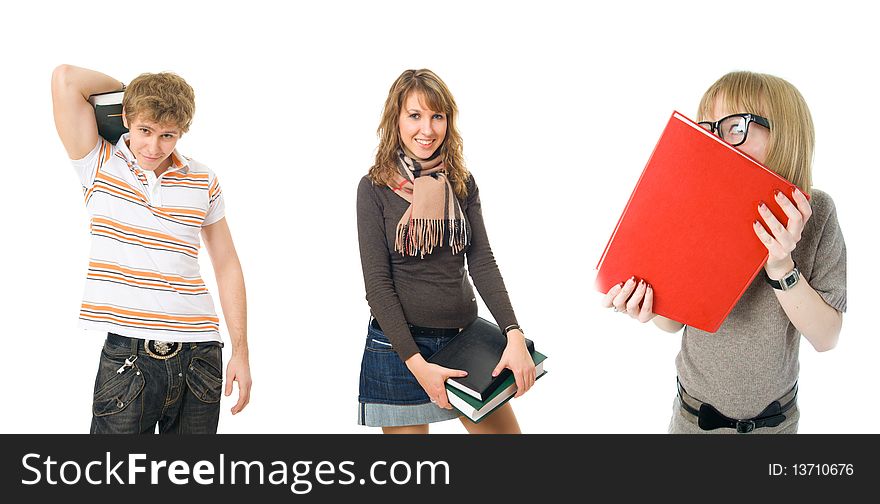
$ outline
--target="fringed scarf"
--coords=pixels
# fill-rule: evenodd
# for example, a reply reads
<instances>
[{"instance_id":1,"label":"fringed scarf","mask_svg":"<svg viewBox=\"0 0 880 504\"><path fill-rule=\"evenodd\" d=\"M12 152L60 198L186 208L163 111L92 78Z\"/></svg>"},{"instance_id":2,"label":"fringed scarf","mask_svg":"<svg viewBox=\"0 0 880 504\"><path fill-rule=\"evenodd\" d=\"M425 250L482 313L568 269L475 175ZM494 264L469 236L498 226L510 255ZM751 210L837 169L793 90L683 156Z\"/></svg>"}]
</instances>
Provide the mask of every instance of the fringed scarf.
<instances>
[{"instance_id":1,"label":"fringed scarf","mask_svg":"<svg viewBox=\"0 0 880 504\"><path fill-rule=\"evenodd\" d=\"M460 252L469 244L468 228L466 220L452 186L446 174L445 167L440 156L425 160L419 160L403 151L398 151L398 173L389 187L399 196L411 204L398 223L394 249L403 255L424 257L432 253L435 247L442 247L444 242L448 242L453 254Z\"/></svg>"}]
</instances>

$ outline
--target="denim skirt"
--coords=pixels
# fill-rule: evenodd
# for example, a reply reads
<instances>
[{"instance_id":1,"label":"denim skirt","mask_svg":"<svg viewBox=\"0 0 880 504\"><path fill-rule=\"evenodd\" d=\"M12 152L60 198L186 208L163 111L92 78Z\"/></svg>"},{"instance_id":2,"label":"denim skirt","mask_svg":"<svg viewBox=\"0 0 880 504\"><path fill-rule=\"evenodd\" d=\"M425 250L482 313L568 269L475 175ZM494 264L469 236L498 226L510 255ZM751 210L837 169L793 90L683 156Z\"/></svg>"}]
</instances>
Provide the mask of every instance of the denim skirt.
<instances>
[{"instance_id":1,"label":"denim skirt","mask_svg":"<svg viewBox=\"0 0 880 504\"><path fill-rule=\"evenodd\" d=\"M382 331L368 324L368 328L360 374L358 424L374 427L388 427L425 424L457 418L461 415L456 409L449 410L441 408L433 403L395 351L391 343ZM423 358L428 358L448 343L455 336L441 337L413 336Z\"/></svg>"}]
</instances>

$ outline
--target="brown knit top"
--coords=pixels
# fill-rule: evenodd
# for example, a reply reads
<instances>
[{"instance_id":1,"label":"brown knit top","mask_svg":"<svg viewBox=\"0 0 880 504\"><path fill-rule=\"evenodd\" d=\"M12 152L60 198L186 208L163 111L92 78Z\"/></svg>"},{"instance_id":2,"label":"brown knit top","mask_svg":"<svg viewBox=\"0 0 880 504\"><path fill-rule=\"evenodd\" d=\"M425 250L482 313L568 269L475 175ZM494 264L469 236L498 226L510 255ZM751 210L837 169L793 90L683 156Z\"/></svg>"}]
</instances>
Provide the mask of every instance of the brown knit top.
<instances>
[{"instance_id":1,"label":"brown knit top","mask_svg":"<svg viewBox=\"0 0 880 504\"><path fill-rule=\"evenodd\" d=\"M469 246L461 253L453 255L447 243L424 258L404 256L394 251L394 242L398 223L409 204L385 186L376 186L365 176L360 181L357 194L357 217L359 245L367 300L373 314L403 361L419 351L407 324L436 328L463 328L477 317L477 305L468 274L496 321L502 328L517 322L501 275L492 253L482 216L478 187L471 176L467 183L468 195L461 203L471 233Z\"/></svg>"}]
</instances>

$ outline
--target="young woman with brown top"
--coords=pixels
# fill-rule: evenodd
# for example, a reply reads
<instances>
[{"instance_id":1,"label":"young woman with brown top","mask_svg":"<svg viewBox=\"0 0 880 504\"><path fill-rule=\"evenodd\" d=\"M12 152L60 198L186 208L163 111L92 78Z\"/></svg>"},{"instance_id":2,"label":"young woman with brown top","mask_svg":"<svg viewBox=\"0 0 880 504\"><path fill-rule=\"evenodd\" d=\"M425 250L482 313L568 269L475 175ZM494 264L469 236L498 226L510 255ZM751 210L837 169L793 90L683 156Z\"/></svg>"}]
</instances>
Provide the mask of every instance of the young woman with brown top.
<instances>
[{"instance_id":1,"label":"young woman with brown top","mask_svg":"<svg viewBox=\"0 0 880 504\"><path fill-rule=\"evenodd\" d=\"M494 372L509 368L515 376L519 397L535 383L535 370L491 250L482 217L478 187L463 161L461 137L456 127L458 111L454 99L441 78L425 69L404 71L390 88L378 133L380 141L374 164L360 182L357 195L358 237L367 298L373 318L369 324L361 370L359 398L359 424L382 427L385 433L428 433L428 423L460 417L448 402L444 384L447 378L465 376L465 371L443 368L425 360L477 317L477 306L469 275L499 326L507 332L508 344ZM470 433L520 433L518 424L509 402L477 425L462 416L461 421Z\"/></svg>"}]
</instances>

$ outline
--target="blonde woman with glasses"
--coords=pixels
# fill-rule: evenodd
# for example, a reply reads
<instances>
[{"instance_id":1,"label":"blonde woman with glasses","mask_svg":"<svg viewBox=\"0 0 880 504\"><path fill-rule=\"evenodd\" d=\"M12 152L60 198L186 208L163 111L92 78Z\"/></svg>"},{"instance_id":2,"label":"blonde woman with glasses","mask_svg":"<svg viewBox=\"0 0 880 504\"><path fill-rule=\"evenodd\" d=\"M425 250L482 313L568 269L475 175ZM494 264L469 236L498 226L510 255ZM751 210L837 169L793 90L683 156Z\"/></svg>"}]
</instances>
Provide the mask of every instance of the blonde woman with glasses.
<instances>
[{"instance_id":1,"label":"blonde woman with glasses","mask_svg":"<svg viewBox=\"0 0 880 504\"><path fill-rule=\"evenodd\" d=\"M846 305L846 248L831 196L812 187L812 169L814 130L810 113L800 92L786 80L770 75L748 72L733 72L722 77L707 90L699 104L698 119L700 125L801 188L789 194L778 193L774 196L789 219L783 226L762 202L757 209L764 222L751 222L755 236L766 248L768 256L763 273L753 281L717 332L711 334L652 313L653 288L642 281L628 280L609 289L602 304L642 322L652 320L661 329L674 333L683 329L680 352L677 357L678 391L669 428L669 433L797 433L799 414L797 403L798 357L801 335L819 352L830 350L837 344Z\"/></svg>"}]
</instances>

